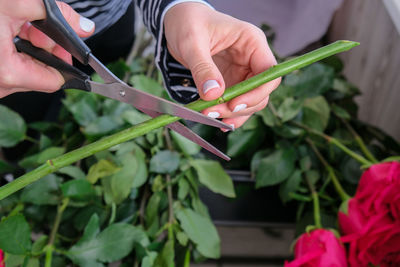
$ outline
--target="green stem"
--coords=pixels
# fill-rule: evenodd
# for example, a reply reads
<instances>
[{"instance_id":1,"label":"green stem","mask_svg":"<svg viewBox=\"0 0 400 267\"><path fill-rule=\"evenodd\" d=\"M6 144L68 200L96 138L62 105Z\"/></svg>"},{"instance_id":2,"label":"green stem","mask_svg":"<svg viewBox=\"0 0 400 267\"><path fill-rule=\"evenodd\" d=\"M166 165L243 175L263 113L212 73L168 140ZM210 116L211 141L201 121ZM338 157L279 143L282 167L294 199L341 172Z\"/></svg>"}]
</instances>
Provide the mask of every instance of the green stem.
<instances>
[{"instance_id":1,"label":"green stem","mask_svg":"<svg viewBox=\"0 0 400 267\"><path fill-rule=\"evenodd\" d=\"M47 245L46 252L45 263L45 267L51 267L52 263L52 254L54 249L53 245L49 245L48 247Z\"/></svg>"},{"instance_id":2,"label":"green stem","mask_svg":"<svg viewBox=\"0 0 400 267\"><path fill-rule=\"evenodd\" d=\"M314 222L316 227L318 228L322 228L321 217L320 212L319 197L317 191L316 191L314 186L310 181L306 175L305 178L305 179L308 186L311 192L311 196L313 201L313 206Z\"/></svg>"},{"instance_id":3,"label":"green stem","mask_svg":"<svg viewBox=\"0 0 400 267\"><path fill-rule=\"evenodd\" d=\"M304 129L308 132L321 137L323 138L328 142L336 146L351 157L358 161L359 162L363 165L369 165L373 164L362 156L354 152L341 143L339 140L333 137L327 135L322 132L318 131L298 122L292 121L291 123L296 126Z\"/></svg>"},{"instance_id":4,"label":"green stem","mask_svg":"<svg viewBox=\"0 0 400 267\"><path fill-rule=\"evenodd\" d=\"M336 191L339 195L343 202L351 198L345 191L339 181L332 167L325 159L319 151L312 140L308 138L306 140L318 158L324 166L328 172L330 178L334 186Z\"/></svg>"},{"instance_id":5,"label":"green stem","mask_svg":"<svg viewBox=\"0 0 400 267\"><path fill-rule=\"evenodd\" d=\"M39 144L39 141L29 136L25 136L25 140L29 141L35 144Z\"/></svg>"},{"instance_id":6,"label":"green stem","mask_svg":"<svg viewBox=\"0 0 400 267\"><path fill-rule=\"evenodd\" d=\"M115 221L116 213L116 205L117 204L113 203L111 205L111 213L109 221L109 225L110 225Z\"/></svg>"},{"instance_id":7,"label":"green stem","mask_svg":"<svg viewBox=\"0 0 400 267\"><path fill-rule=\"evenodd\" d=\"M371 165L372 163L360 155L351 150L341 143L338 139L331 137L330 136L329 142L335 145L347 154L356 160L363 165Z\"/></svg>"},{"instance_id":8,"label":"green stem","mask_svg":"<svg viewBox=\"0 0 400 267\"><path fill-rule=\"evenodd\" d=\"M151 131L179 120L179 117L168 115L162 115L155 118L134 126L130 128L80 148L48 161L44 164L32 171L1 187L0 188L0 200L19 190L45 176L56 171L61 168L72 164L77 161L114 146L145 134ZM320 60L333 55L350 49L360 44L359 43L348 41L338 41L336 42L303 55L278 64L259 74L249 79L235 85L227 89L222 97L212 101L208 101L198 100L187 105L186 107L199 111L217 104L223 103L275 79Z\"/></svg>"},{"instance_id":9,"label":"green stem","mask_svg":"<svg viewBox=\"0 0 400 267\"><path fill-rule=\"evenodd\" d=\"M191 256L190 251L190 247L189 247L186 252L184 261L184 265L182 266L186 267L190 267L190 262Z\"/></svg>"},{"instance_id":10,"label":"green stem","mask_svg":"<svg viewBox=\"0 0 400 267\"><path fill-rule=\"evenodd\" d=\"M350 124L350 123L345 120L341 118L340 118L343 123L345 126L353 136L356 142L364 154L368 159L374 163L378 163L378 161L369 150L365 144L363 140L353 128Z\"/></svg>"},{"instance_id":11,"label":"green stem","mask_svg":"<svg viewBox=\"0 0 400 267\"><path fill-rule=\"evenodd\" d=\"M58 231L59 226L61 221L62 215L64 211L68 205L69 201L69 198L65 198L64 200L63 198L61 205L59 205L54 223L52 229L49 239L48 245L53 245L55 240L56 235Z\"/></svg>"}]
</instances>

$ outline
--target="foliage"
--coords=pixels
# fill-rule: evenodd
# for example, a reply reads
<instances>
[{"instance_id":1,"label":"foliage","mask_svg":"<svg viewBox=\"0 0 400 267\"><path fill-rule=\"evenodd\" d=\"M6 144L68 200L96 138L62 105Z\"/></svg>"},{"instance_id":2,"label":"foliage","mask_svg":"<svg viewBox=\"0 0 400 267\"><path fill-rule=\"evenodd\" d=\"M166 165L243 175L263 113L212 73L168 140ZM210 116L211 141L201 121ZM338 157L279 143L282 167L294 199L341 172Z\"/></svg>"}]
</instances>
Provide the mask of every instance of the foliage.
<instances>
[{"instance_id":1,"label":"foliage","mask_svg":"<svg viewBox=\"0 0 400 267\"><path fill-rule=\"evenodd\" d=\"M283 204L294 200L298 203L297 222L298 234L304 232L307 225L312 223L309 215L313 213L312 193L308 181L318 192L322 219L336 216L341 202L354 193L361 175L362 168L400 153L400 144L380 130L365 123L357 120L357 105L353 99L360 92L341 75L342 63L336 56L309 66L286 76L279 87L271 94L268 106L254 116L243 127L228 135L227 149L234 160L223 165L227 168L251 170L257 188L268 186L276 186ZM329 227L336 227L336 222L324 226ZM347 148L350 152L343 150L340 146Z\"/></svg>"},{"instance_id":2,"label":"foliage","mask_svg":"<svg viewBox=\"0 0 400 267\"><path fill-rule=\"evenodd\" d=\"M203 186L226 197L235 197L236 192L232 181L223 168L251 170L257 188L275 185L283 202L298 201L297 223L299 235L312 222L313 200L317 196L320 202L322 226L335 227L332 217L342 201L355 190L363 165L400 153L400 145L381 131L356 119L357 107L353 99L359 92L341 76L341 62L336 58L314 64L285 77L280 87L271 95L268 107L255 115L241 128L227 135L227 140L212 140L227 144L228 154L234 158L229 163L206 159L197 145L168 130L160 129L91 156L45 177L0 202L0 248L6 252L6 261L9 266L28 265L64 266L74 264L82 266L101 266L119 260L123 266L188 266L191 256L196 260L220 257L220 239L206 207L199 198L199 187ZM0 173L17 175L31 170L57 156L143 121L149 118L129 105L83 92L68 89L57 122L38 122L26 124L23 117L0 105L2 117L0 124L0 147L11 147L21 142L32 142L30 149L17 163L0 159ZM159 96L168 97L160 85L158 74L142 59L127 65L122 61L114 65L114 72L124 76L129 69L130 80L137 87ZM220 137L206 126L196 125L195 131ZM26 135L32 132L35 138Z\"/></svg>"},{"instance_id":3,"label":"foliage","mask_svg":"<svg viewBox=\"0 0 400 267\"><path fill-rule=\"evenodd\" d=\"M20 264L26 261L28 265L51 264L56 267L73 263L82 266L103 266L108 263L118 261L128 265L153 266L182 266L189 261L182 255L195 255L196 259L218 258L220 254L220 239L206 208L199 198L199 186L205 186L213 191L229 197L234 197L235 193L232 181L217 161L204 159L197 145L167 130L160 129L132 141L121 144L46 176L0 202L0 247L6 254L6 265ZM0 173L28 171L51 159L85 144L148 119L149 118L129 105L96 95L74 90L67 90L58 121L27 124L21 116L4 106L0 106L2 117L0 125L0 146L5 147L13 146L24 140L31 140L32 146L19 162L0 161ZM156 80L134 72L131 79L139 88L160 96L165 96L165 92ZM34 132L34 138L26 136L27 130ZM121 61L116 67L126 69L126 65ZM141 73L148 67L143 63ZM126 73L118 68L115 73Z\"/></svg>"}]
</instances>

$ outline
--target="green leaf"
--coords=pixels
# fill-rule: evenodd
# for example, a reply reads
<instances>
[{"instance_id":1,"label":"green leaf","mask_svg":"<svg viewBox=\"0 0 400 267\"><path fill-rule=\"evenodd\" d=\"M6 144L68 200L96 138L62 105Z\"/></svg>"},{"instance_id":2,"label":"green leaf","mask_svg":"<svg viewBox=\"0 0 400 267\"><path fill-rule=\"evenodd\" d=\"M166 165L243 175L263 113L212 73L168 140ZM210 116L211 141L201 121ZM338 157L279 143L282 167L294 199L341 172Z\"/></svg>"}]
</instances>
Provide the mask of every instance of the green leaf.
<instances>
[{"instance_id":1,"label":"green leaf","mask_svg":"<svg viewBox=\"0 0 400 267\"><path fill-rule=\"evenodd\" d=\"M155 267L154 262L157 257L158 253L153 251L148 252L148 255L143 258L141 267Z\"/></svg>"},{"instance_id":2,"label":"green leaf","mask_svg":"<svg viewBox=\"0 0 400 267\"><path fill-rule=\"evenodd\" d=\"M150 119L151 117L134 109L135 110L129 110L125 111L122 115L122 119L132 125L135 125L141 123Z\"/></svg>"},{"instance_id":3,"label":"green leaf","mask_svg":"<svg viewBox=\"0 0 400 267\"><path fill-rule=\"evenodd\" d=\"M48 236L46 235L42 235L33 243L32 248L32 253L40 253L47 244L48 240Z\"/></svg>"},{"instance_id":4,"label":"green leaf","mask_svg":"<svg viewBox=\"0 0 400 267\"><path fill-rule=\"evenodd\" d=\"M155 258L154 266L161 267L175 267L174 260L175 255L174 246L173 240L168 240L164 246L160 254L159 253L156 259Z\"/></svg>"},{"instance_id":5,"label":"green leaf","mask_svg":"<svg viewBox=\"0 0 400 267\"><path fill-rule=\"evenodd\" d=\"M41 150L41 151L51 146L52 142L52 140L50 138L43 134L40 135L39 146L39 150Z\"/></svg>"},{"instance_id":6,"label":"green leaf","mask_svg":"<svg viewBox=\"0 0 400 267\"><path fill-rule=\"evenodd\" d=\"M61 185L61 189L64 196L64 197L68 197L74 199L82 200L84 199L88 199L94 196L95 196L95 192L90 182L84 179L79 179L77 180L72 180L65 183Z\"/></svg>"},{"instance_id":7,"label":"green leaf","mask_svg":"<svg viewBox=\"0 0 400 267\"><path fill-rule=\"evenodd\" d=\"M182 228L188 236L197 246L199 252L206 257L215 259L220 257L220 239L218 235L217 231L215 227L209 218L203 216L190 209L186 208L182 208L176 212L176 216L180 222Z\"/></svg>"},{"instance_id":8,"label":"green leaf","mask_svg":"<svg viewBox=\"0 0 400 267\"><path fill-rule=\"evenodd\" d=\"M67 175L75 179L85 179L86 177L85 173L79 168L75 166L67 166L62 168L57 171L58 173Z\"/></svg>"},{"instance_id":9,"label":"green leaf","mask_svg":"<svg viewBox=\"0 0 400 267\"><path fill-rule=\"evenodd\" d=\"M84 262L94 262L98 261L107 263L119 260L128 255L133 249L135 242L140 242L138 232L141 232L141 230L129 224L121 223L117 223L109 226L93 239L88 239L82 242L79 242L70 249L67 254L70 259L77 264ZM92 222L93 216L91 220Z\"/></svg>"},{"instance_id":10,"label":"green leaf","mask_svg":"<svg viewBox=\"0 0 400 267\"><path fill-rule=\"evenodd\" d=\"M11 165L5 161L4 161L0 159L0 173L3 173L12 172L15 168Z\"/></svg>"},{"instance_id":11,"label":"green leaf","mask_svg":"<svg viewBox=\"0 0 400 267\"><path fill-rule=\"evenodd\" d=\"M283 86L289 86L294 88L295 96L302 97L313 97L321 95L327 91L332 87L334 75L334 69L326 65L319 63L314 63L308 67L290 74L286 76L283 82Z\"/></svg>"},{"instance_id":12,"label":"green leaf","mask_svg":"<svg viewBox=\"0 0 400 267\"><path fill-rule=\"evenodd\" d=\"M30 227L22 214L18 214L4 219L0 222L0 248L5 252L17 255L26 255L30 252L32 244L30 235L31 235Z\"/></svg>"},{"instance_id":13,"label":"green leaf","mask_svg":"<svg viewBox=\"0 0 400 267\"><path fill-rule=\"evenodd\" d=\"M199 153L201 149L201 147L195 143L184 137L174 131L170 131L170 133L172 138L179 148L186 156L191 155L195 155Z\"/></svg>"},{"instance_id":14,"label":"green leaf","mask_svg":"<svg viewBox=\"0 0 400 267\"><path fill-rule=\"evenodd\" d=\"M122 168L111 176L104 179L109 180L113 202L117 204L121 203L124 199L128 197L131 191L135 177L138 168L138 164L135 157L131 154L125 154L122 164L123 164Z\"/></svg>"},{"instance_id":15,"label":"green leaf","mask_svg":"<svg viewBox=\"0 0 400 267\"><path fill-rule=\"evenodd\" d=\"M339 106L335 104L332 104L331 108L335 115L343 119L348 120L352 117L351 116L346 110Z\"/></svg>"},{"instance_id":16,"label":"green leaf","mask_svg":"<svg viewBox=\"0 0 400 267\"><path fill-rule=\"evenodd\" d=\"M299 170L295 170L290 176L287 180L282 183L279 188L279 194L281 199L284 203L289 201L290 199L291 201L290 193L295 192L298 188L301 182L301 171Z\"/></svg>"},{"instance_id":17,"label":"green leaf","mask_svg":"<svg viewBox=\"0 0 400 267\"><path fill-rule=\"evenodd\" d=\"M5 265L8 267L18 267L23 266L24 261L25 257L24 255L18 255L8 254L8 252L5 258Z\"/></svg>"},{"instance_id":18,"label":"green leaf","mask_svg":"<svg viewBox=\"0 0 400 267\"><path fill-rule=\"evenodd\" d=\"M169 173L170 174L177 170L179 166L180 161L180 157L178 153L174 151L164 150L163 151L159 151L156 155L151 158L150 163L150 171L156 173L165 174Z\"/></svg>"},{"instance_id":19,"label":"green leaf","mask_svg":"<svg viewBox=\"0 0 400 267\"><path fill-rule=\"evenodd\" d=\"M327 102L323 96L317 96L317 97L306 99L304 103L303 114L302 122L306 125L316 130L323 132L328 124L329 119L330 115L330 110L329 106Z\"/></svg>"},{"instance_id":20,"label":"green leaf","mask_svg":"<svg viewBox=\"0 0 400 267\"><path fill-rule=\"evenodd\" d=\"M119 128L123 125L122 121L120 121L116 119L112 116L105 115L97 118L89 123L88 123L84 129L84 133L89 136L94 136L94 137L106 135L106 134Z\"/></svg>"},{"instance_id":21,"label":"green leaf","mask_svg":"<svg viewBox=\"0 0 400 267\"><path fill-rule=\"evenodd\" d=\"M87 179L90 183L95 184L98 180L98 179L109 176L120 170L120 168L113 163L107 160L103 159L101 159L101 160L90 167L87 177Z\"/></svg>"},{"instance_id":22,"label":"green leaf","mask_svg":"<svg viewBox=\"0 0 400 267\"><path fill-rule=\"evenodd\" d=\"M136 88L156 96L161 97L163 94L164 89L163 86L156 81L144 75L134 75L130 80L131 84Z\"/></svg>"},{"instance_id":23,"label":"green leaf","mask_svg":"<svg viewBox=\"0 0 400 267\"><path fill-rule=\"evenodd\" d=\"M181 244L183 246L187 246L188 240L189 238L187 234L183 232L181 232L181 231L177 233L176 236L177 239L180 245Z\"/></svg>"},{"instance_id":24,"label":"green leaf","mask_svg":"<svg viewBox=\"0 0 400 267\"><path fill-rule=\"evenodd\" d=\"M178 199L183 200L185 199L188 194L190 189L190 185L189 184L183 176L179 181L178 184Z\"/></svg>"},{"instance_id":25,"label":"green leaf","mask_svg":"<svg viewBox=\"0 0 400 267\"><path fill-rule=\"evenodd\" d=\"M265 133L264 128L258 127L252 130L246 130L238 129L228 135L228 141L227 154L233 157L238 157L246 152L251 151L259 146L260 142L264 139Z\"/></svg>"},{"instance_id":26,"label":"green leaf","mask_svg":"<svg viewBox=\"0 0 400 267\"><path fill-rule=\"evenodd\" d=\"M76 122L77 122L82 126L86 126L90 124L92 122L97 119L97 110L96 112L97 101L95 97L90 95L91 94L79 94L80 99L72 100L71 101L69 97L67 97L67 99L63 101L66 107L72 114ZM71 91L68 92L72 92L72 89Z\"/></svg>"},{"instance_id":27,"label":"green leaf","mask_svg":"<svg viewBox=\"0 0 400 267\"><path fill-rule=\"evenodd\" d=\"M59 200L58 191L60 183L60 178L53 174L49 174L43 178L24 188L21 195L21 201L31 203L37 205L54 205L58 204Z\"/></svg>"},{"instance_id":28,"label":"green leaf","mask_svg":"<svg viewBox=\"0 0 400 267\"><path fill-rule=\"evenodd\" d=\"M22 117L17 113L5 106L0 105L0 112L1 116L0 125L0 147L11 147L24 140L27 128L26 124Z\"/></svg>"},{"instance_id":29,"label":"green leaf","mask_svg":"<svg viewBox=\"0 0 400 267\"><path fill-rule=\"evenodd\" d=\"M84 230L82 237L77 244L77 245L95 239L95 237L99 234L100 230L100 224L98 215L95 212L90 218Z\"/></svg>"},{"instance_id":30,"label":"green leaf","mask_svg":"<svg viewBox=\"0 0 400 267\"><path fill-rule=\"evenodd\" d=\"M294 98L290 97L291 98L286 98L283 102L279 107L277 111L278 116L281 118L282 122L285 122L290 120L294 118L298 115L301 110L303 101L299 100L295 100Z\"/></svg>"},{"instance_id":31,"label":"green leaf","mask_svg":"<svg viewBox=\"0 0 400 267\"><path fill-rule=\"evenodd\" d=\"M200 182L212 191L216 193L219 193L225 196L230 197L235 197L235 193L233 183L231 178L227 174L222 167L219 162L215 161L198 159L191 161L191 165L196 169Z\"/></svg>"},{"instance_id":32,"label":"green leaf","mask_svg":"<svg viewBox=\"0 0 400 267\"><path fill-rule=\"evenodd\" d=\"M65 148L61 147L52 147L45 149L45 150L31 156L27 157L19 162L19 165L24 168L28 169L29 168L37 167L39 165L44 163L48 160L53 159L64 154L65 150Z\"/></svg>"},{"instance_id":33,"label":"green leaf","mask_svg":"<svg viewBox=\"0 0 400 267\"><path fill-rule=\"evenodd\" d=\"M283 149L277 150L270 155L262 159L259 165L256 176L256 188L278 184L282 182L287 179L292 172L293 172L296 158L296 151L292 148Z\"/></svg>"}]
</instances>

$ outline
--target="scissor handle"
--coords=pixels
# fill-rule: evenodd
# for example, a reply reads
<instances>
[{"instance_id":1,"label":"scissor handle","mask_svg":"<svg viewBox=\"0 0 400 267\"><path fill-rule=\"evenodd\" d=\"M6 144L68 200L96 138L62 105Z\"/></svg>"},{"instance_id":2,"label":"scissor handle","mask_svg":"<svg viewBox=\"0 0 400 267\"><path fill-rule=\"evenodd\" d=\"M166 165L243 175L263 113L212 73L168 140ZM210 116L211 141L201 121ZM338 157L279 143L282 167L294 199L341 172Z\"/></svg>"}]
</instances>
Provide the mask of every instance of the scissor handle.
<instances>
[{"instance_id":1,"label":"scissor handle","mask_svg":"<svg viewBox=\"0 0 400 267\"><path fill-rule=\"evenodd\" d=\"M91 89L89 82L91 77L89 76L78 69L60 59L44 50L40 48L34 46L28 41L16 37L14 39L14 43L18 51L27 54L36 59L58 70L64 78L65 82L60 89L67 89L71 88L84 90L89 92Z\"/></svg>"},{"instance_id":2,"label":"scissor handle","mask_svg":"<svg viewBox=\"0 0 400 267\"><path fill-rule=\"evenodd\" d=\"M51 38L58 44L64 48L83 64L87 65L91 51L89 47L84 43L67 22L64 18L62 14L55 1L56 0L43 0L46 11L46 18L42 20L33 21L32 24L41 31Z\"/></svg>"}]
</instances>

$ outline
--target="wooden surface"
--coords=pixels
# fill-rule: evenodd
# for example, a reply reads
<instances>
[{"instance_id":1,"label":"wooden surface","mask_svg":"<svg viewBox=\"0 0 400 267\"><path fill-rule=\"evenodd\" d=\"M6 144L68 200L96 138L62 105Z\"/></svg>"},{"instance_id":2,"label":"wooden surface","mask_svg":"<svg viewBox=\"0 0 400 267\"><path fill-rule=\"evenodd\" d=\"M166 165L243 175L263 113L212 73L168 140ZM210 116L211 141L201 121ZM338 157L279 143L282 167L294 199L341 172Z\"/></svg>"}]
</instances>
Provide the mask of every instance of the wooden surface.
<instances>
[{"instance_id":1,"label":"wooden surface","mask_svg":"<svg viewBox=\"0 0 400 267\"><path fill-rule=\"evenodd\" d=\"M336 14L329 32L329 37L330 41L341 39L347 39L361 42L360 46L341 56L345 64L345 76L362 91L362 96L358 97L356 101L360 104L359 118L381 128L398 140L400 141L400 35L397 31L383 3L379 0L346 0Z\"/></svg>"}]
</instances>

